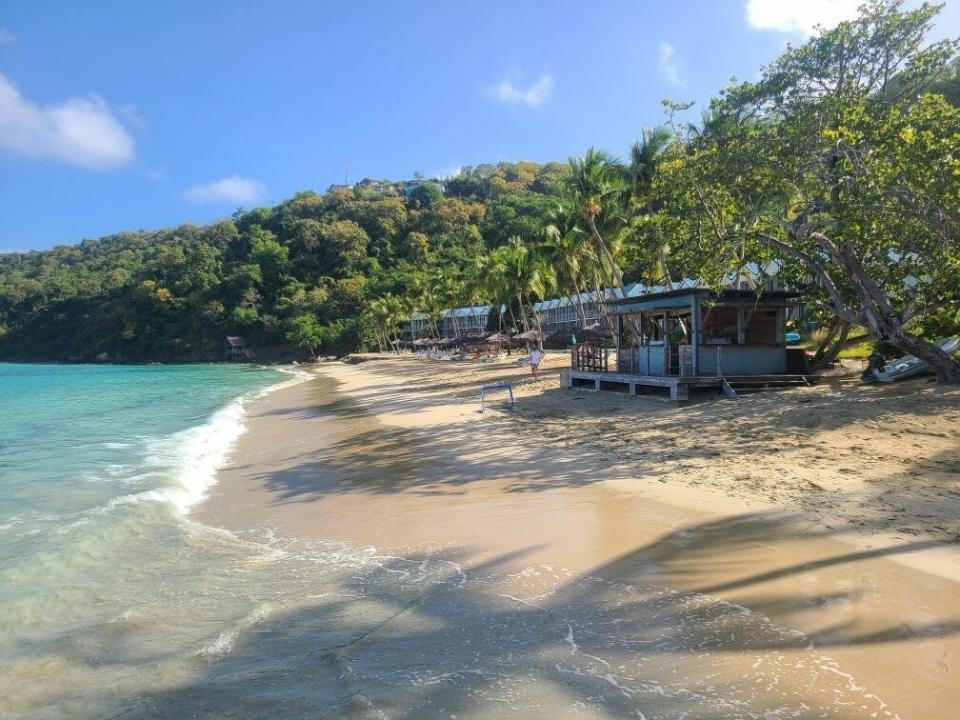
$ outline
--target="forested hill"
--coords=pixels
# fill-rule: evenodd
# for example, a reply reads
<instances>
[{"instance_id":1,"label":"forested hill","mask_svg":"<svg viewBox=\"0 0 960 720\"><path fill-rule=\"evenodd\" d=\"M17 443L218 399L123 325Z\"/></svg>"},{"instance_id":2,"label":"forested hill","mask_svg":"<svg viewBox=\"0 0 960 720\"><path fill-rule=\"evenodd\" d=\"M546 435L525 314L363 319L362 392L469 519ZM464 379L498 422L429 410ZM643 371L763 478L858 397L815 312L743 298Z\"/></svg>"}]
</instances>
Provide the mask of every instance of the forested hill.
<instances>
[{"instance_id":1,"label":"forested hill","mask_svg":"<svg viewBox=\"0 0 960 720\"><path fill-rule=\"evenodd\" d=\"M46 251L0 255L0 360L113 361L117 362L218 360L225 335L243 335L262 359L285 359L306 353L293 342L298 325L309 322L324 352L342 352L373 344L361 312L366 303L381 296L409 297L418 287L457 293L464 285L457 281L476 259L514 236L539 237L569 171L566 165L522 162L466 168L458 177L442 182L417 180L406 182L364 181L352 187L334 187L322 195L305 191L274 207L258 208L206 226L186 225L152 232L125 232Z\"/></svg>"}]
</instances>

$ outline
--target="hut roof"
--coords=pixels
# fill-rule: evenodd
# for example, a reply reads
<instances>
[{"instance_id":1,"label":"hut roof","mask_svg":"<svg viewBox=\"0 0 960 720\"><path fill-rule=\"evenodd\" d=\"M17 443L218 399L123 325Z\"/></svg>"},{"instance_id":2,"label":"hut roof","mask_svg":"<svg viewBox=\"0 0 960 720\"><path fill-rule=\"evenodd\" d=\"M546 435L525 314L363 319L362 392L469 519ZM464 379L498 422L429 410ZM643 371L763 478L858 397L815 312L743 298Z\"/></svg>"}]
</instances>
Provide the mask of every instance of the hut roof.
<instances>
[{"instance_id":1,"label":"hut roof","mask_svg":"<svg viewBox=\"0 0 960 720\"><path fill-rule=\"evenodd\" d=\"M751 303L758 305L777 306L791 306L796 300L799 293L784 291L765 291L759 293L755 290L740 290L726 289L717 293L702 287L687 287L649 294L634 298L626 298L610 304L609 309L612 314L627 314L644 310L661 308L682 308L688 306L694 296L710 299L721 305L730 303L734 304Z\"/></svg>"},{"instance_id":2,"label":"hut roof","mask_svg":"<svg viewBox=\"0 0 960 720\"><path fill-rule=\"evenodd\" d=\"M232 347L242 347L245 345L245 341L243 337L239 336L227 336L225 339L226 344Z\"/></svg>"}]
</instances>

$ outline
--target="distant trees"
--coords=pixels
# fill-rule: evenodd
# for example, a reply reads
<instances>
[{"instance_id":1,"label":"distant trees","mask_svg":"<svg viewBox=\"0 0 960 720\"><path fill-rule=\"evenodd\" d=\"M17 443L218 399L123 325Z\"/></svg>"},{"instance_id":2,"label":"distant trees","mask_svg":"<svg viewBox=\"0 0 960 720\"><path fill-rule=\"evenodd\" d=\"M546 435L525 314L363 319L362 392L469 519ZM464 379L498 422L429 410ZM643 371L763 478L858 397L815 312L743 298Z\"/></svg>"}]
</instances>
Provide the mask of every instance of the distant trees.
<instances>
[{"instance_id":1,"label":"distant trees","mask_svg":"<svg viewBox=\"0 0 960 720\"><path fill-rule=\"evenodd\" d=\"M290 322L290 327L286 335L287 339L296 346L306 348L310 353L312 359L316 359L316 349L323 343L324 337L323 328L314 316L310 314L304 314L293 317Z\"/></svg>"},{"instance_id":2,"label":"distant trees","mask_svg":"<svg viewBox=\"0 0 960 720\"><path fill-rule=\"evenodd\" d=\"M960 367L925 338L960 331L960 71L956 41L927 41L937 6L905 10L899 0L869 0L858 17L785 52L753 82L733 84L711 103L695 126L679 119L688 106L668 103L669 127L644 130L622 160L595 148L565 164L520 162L477 165L443 181L363 182L353 187L336 186L324 193L302 192L274 207L239 211L231 218L204 227L188 225L156 232L122 233L48 251L0 255L0 358L91 359L105 351L113 359L208 359L219 356L222 335L243 333L251 345L288 352L292 346L330 353L396 345L404 321L417 312L437 336L445 312L456 334L463 321L451 310L488 303L505 309L502 322L523 330L540 325L532 306L548 296L594 294L635 281L672 287L679 278L694 277L717 288L749 267L763 284L765 268L777 267L780 280L806 291L810 318L823 327L821 361L830 357L851 326L864 326L876 337L928 360L943 382L960 382ZM589 320L578 298L579 322Z\"/></svg>"}]
</instances>

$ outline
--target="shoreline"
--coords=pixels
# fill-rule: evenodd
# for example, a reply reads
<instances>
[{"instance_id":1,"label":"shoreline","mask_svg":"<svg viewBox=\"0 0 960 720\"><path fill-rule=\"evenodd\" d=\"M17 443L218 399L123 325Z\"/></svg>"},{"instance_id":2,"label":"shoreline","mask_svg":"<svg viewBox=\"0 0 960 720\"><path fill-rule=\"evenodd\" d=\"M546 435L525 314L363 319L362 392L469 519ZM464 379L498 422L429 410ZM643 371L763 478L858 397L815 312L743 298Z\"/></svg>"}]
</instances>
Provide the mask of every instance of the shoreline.
<instances>
[{"instance_id":1,"label":"shoreline","mask_svg":"<svg viewBox=\"0 0 960 720\"><path fill-rule=\"evenodd\" d=\"M882 688L884 701L905 717L945 718L960 694L949 673L960 664L960 645L952 629L960 620L960 569L956 545L914 537L907 544L893 536L828 528L788 505L734 497L715 487L678 484L625 471L608 447L552 442L543 435L554 431L527 409L542 410L551 380L516 387L523 411L512 414L495 409L476 413L475 388L461 377L438 377L438 365L414 360L387 359L355 365L331 364L308 369L318 377L271 393L248 407L247 429L211 490L190 517L240 533L264 528L289 541L316 539L360 543L387 554L449 558L463 569L465 582L489 576L497 586L513 575L541 567L561 568L565 578L599 578L632 586L660 585L744 608L806 638L867 688ZM524 585L530 599L557 592L556 581L539 577ZM630 410L665 413L662 402L649 401ZM890 643L895 653L870 653L875 643ZM903 651L911 654L909 668L894 660ZM574 403L570 395L549 402ZM917 686L928 690L918 699Z\"/></svg>"}]
</instances>

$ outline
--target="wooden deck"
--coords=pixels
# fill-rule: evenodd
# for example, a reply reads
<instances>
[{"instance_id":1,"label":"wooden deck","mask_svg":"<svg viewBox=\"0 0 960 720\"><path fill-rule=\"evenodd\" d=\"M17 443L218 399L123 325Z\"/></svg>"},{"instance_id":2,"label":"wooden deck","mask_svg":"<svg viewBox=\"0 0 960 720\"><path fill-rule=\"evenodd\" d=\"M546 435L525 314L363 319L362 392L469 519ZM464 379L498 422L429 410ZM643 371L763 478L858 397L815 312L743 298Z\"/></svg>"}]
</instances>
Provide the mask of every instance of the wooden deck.
<instances>
[{"instance_id":1,"label":"wooden deck","mask_svg":"<svg viewBox=\"0 0 960 720\"><path fill-rule=\"evenodd\" d=\"M578 370L563 370L560 375L562 388L569 389L576 387L591 387L599 391L612 384L626 386L628 393L635 396L639 387L655 387L668 388L671 400L680 401L689 399L690 388L717 388L725 391L736 387L740 392L754 390L779 388L811 384L812 377L803 375L749 375L727 376L658 376Z\"/></svg>"}]
</instances>

